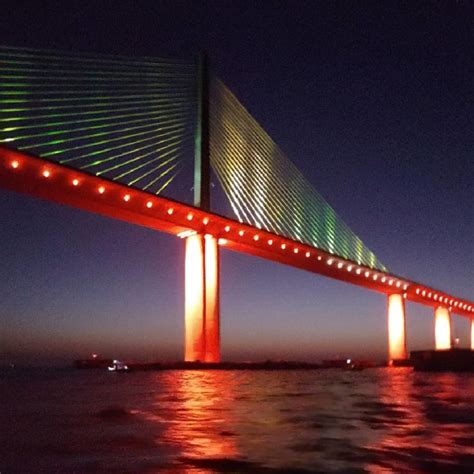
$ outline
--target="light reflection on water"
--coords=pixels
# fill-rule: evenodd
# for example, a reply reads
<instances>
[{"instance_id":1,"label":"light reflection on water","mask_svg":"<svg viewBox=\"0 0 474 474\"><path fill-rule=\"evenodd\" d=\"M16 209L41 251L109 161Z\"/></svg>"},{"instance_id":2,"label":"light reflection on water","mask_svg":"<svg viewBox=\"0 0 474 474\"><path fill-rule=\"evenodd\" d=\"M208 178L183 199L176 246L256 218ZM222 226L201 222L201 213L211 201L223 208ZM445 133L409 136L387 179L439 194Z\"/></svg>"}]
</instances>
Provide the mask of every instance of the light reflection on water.
<instances>
[{"instance_id":1,"label":"light reflection on water","mask_svg":"<svg viewBox=\"0 0 474 474\"><path fill-rule=\"evenodd\" d=\"M0 445L0 472L191 472L370 472L472 472L474 468L474 374L415 374L409 369L373 369L360 372L349 372L336 370L255 372L239 371L186 371L110 374L100 371L15 371L2 375L1 427L7 435Z\"/></svg>"}]
</instances>

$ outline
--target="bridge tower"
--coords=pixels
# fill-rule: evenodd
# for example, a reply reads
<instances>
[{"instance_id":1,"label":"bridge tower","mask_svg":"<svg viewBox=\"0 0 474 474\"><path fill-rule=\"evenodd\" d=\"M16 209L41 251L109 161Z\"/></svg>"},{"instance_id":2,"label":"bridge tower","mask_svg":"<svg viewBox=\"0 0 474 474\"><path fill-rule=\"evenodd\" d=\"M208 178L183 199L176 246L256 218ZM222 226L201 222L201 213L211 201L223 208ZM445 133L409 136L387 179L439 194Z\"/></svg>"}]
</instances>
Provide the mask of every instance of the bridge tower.
<instances>
[{"instance_id":1,"label":"bridge tower","mask_svg":"<svg viewBox=\"0 0 474 474\"><path fill-rule=\"evenodd\" d=\"M197 234L186 238L185 249L185 361L220 362L220 319L219 296L219 251L217 239L212 234ZM210 165L209 142L209 71L206 53L201 53L198 68L198 96L197 119L195 135L194 182L194 206L210 211Z\"/></svg>"}]
</instances>

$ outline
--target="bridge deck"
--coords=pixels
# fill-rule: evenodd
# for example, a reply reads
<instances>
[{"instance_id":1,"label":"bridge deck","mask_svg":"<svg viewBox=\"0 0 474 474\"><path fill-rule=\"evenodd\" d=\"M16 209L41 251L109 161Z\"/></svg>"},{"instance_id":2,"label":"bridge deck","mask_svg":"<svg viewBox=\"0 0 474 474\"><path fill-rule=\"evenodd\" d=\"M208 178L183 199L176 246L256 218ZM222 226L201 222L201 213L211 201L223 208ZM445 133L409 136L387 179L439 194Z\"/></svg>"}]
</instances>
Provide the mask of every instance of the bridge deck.
<instances>
[{"instance_id":1,"label":"bridge deck","mask_svg":"<svg viewBox=\"0 0 474 474\"><path fill-rule=\"evenodd\" d=\"M375 270L328 253L317 248L296 242L216 214L205 212L192 206L154 195L31 156L4 148L0 148L0 186L13 191L24 193L49 200L183 237L192 232L211 234L219 239L219 243L226 248L285 264L387 294L400 293L408 300L434 307L442 305L450 308L452 312L474 320L474 303L399 276Z\"/></svg>"}]
</instances>

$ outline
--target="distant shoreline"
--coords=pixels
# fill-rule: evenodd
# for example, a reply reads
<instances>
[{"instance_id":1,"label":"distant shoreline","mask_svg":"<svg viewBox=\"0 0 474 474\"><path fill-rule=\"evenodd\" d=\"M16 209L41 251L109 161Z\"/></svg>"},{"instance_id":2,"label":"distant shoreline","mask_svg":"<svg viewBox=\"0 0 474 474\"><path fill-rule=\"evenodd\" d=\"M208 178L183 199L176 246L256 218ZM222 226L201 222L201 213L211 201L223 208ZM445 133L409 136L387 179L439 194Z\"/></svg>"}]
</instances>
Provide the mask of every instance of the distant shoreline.
<instances>
[{"instance_id":1,"label":"distant shoreline","mask_svg":"<svg viewBox=\"0 0 474 474\"><path fill-rule=\"evenodd\" d=\"M378 364L371 362L363 362L340 360L325 361L322 363L315 363L295 361L273 361L272 360L257 362L221 362L217 363L199 362L158 362L140 363L126 362L131 371L154 371L177 370L250 370L254 371L263 370L271 371L280 370L314 370L334 368L353 370L360 370L364 368L383 367L385 364ZM78 369L102 369L107 367L112 364L111 360L84 359L74 361L74 366Z\"/></svg>"}]
</instances>

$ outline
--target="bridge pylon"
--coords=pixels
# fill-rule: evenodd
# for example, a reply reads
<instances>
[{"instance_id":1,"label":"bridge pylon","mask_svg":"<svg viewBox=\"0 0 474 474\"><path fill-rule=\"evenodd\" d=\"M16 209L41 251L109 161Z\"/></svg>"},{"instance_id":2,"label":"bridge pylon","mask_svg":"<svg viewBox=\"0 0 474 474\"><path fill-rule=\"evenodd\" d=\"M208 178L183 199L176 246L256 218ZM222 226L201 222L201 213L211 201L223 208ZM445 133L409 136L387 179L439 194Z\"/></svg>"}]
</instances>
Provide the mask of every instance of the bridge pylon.
<instances>
[{"instance_id":1,"label":"bridge pylon","mask_svg":"<svg viewBox=\"0 0 474 474\"><path fill-rule=\"evenodd\" d=\"M451 333L452 335L451 326L451 317L449 309L447 307L439 306L435 309L435 349L440 350L451 349Z\"/></svg>"},{"instance_id":2,"label":"bridge pylon","mask_svg":"<svg viewBox=\"0 0 474 474\"><path fill-rule=\"evenodd\" d=\"M197 234L186 238L185 265L185 361L220 362L219 276L219 251L217 239L209 234Z\"/></svg>"},{"instance_id":3,"label":"bridge pylon","mask_svg":"<svg viewBox=\"0 0 474 474\"><path fill-rule=\"evenodd\" d=\"M407 357L406 334L405 303L402 293L388 294L388 332L389 354L389 363L393 364L394 361L401 360L405 360Z\"/></svg>"},{"instance_id":4,"label":"bridge pylon","mask_svg":"<svg viewBox=\"0 0 474 474\"><path fill-rule=\"evenodd\" d=\"M220 318L219 295L219 248L217 239L209 234L197 234L186 238L185 249L185 361L220 362ZM209 74L207 56L203 51L200 56L198 71L198 105L195 138L194 189L194 205L206 211L210 211L210 166L209 143Z\"/></svg>"}]
</instances>

